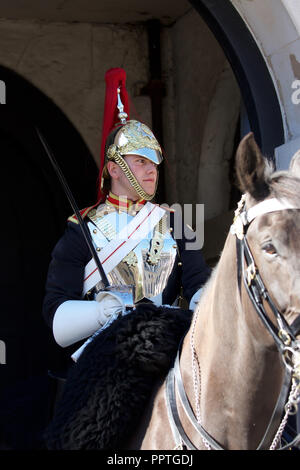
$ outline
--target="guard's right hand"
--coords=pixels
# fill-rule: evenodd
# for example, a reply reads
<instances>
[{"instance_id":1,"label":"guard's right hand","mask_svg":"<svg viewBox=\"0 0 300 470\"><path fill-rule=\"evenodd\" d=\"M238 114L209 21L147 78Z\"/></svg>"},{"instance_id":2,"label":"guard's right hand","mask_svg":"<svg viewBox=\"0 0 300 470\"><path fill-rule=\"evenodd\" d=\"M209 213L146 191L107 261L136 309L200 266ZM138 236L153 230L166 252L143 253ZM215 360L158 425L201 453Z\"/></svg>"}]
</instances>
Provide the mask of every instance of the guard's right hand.
<instances>
[{"instance_id":1,"label":"guard's right hand","mask_svg":"<svg viewBox=\"0 0 300 470\"><path fill-rule=\"evenodd\" d=\"M101 291L96 295L95 300L100 303L101 311L101 316L100 320L102 326L114 313L119 314L125 311L125 306L121 298L116 294L109 292L105 291Z\"/></svg>"}]
</instances>

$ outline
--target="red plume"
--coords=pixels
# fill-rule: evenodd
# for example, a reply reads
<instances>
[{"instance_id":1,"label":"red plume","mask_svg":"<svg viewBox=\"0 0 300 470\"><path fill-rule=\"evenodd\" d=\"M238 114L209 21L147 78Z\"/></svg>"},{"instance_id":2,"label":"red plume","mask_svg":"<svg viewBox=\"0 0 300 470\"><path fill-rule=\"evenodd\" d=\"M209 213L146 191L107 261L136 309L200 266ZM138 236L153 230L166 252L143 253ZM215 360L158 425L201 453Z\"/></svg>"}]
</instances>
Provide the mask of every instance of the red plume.
<instances>
[{"instance_id":1,"label":"red plume","mask_svg":"<svg viewBox=\"0 0 300 470\"><path fill-rule=\"evenodd\" d=\"M120 86L120 97L124 106L124 110L129 118L129 102L128 95L125 84L126 82L126 73L124 69L120 68L111 68L105 73L106 89L104 111L103 117L102 138L100 156L99 188L98 197L100 203L106 195L101 190L101 178L105 162L105 145L108 136L115 126L116 124L120 122L118 115L119 111L117 107L117 90Z\"/></svg>"}]
</instances>

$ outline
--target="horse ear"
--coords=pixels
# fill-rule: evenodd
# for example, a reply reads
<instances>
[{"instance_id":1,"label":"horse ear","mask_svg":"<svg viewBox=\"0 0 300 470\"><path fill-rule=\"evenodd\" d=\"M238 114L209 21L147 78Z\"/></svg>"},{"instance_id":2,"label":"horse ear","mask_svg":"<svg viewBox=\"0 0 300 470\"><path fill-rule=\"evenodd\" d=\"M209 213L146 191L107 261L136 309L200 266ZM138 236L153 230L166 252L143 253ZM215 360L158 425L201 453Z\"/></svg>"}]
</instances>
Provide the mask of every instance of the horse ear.
<instances>
[{"instance_id":1,"label":"horse ear","mask_svg":"<svg viewBox=\"0 0 300 470\"><path fill-rule=\"evenodd\" d=\"M253 133L251 132L242 139L238 147L236 154L236 173L240 190L244 193L249 193L255 200L263 200L269 193L269 189L265 177L266 161L259 148L255 140Z\"/></svg>"},{"instance_id":2,"label":"horse ear","mask_svg":"<svg viewBox=\"0 0 300 470\"><path fill-rule=\"evenodd\" d=\"M293 175L299 178L300 178L300 150L298 150L293 156L290 163L289 168L289 172L293 173Z\"/></svg>"}]
</instances>

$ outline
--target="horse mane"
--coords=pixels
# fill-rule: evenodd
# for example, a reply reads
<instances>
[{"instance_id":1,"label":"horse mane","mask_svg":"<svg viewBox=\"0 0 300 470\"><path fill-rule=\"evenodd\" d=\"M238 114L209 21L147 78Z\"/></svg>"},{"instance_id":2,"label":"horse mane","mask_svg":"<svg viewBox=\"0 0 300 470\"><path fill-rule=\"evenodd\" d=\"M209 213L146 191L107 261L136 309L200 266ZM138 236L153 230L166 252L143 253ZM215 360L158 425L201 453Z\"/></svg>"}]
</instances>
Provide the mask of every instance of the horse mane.
<instances>
[{"instance_id":1,"label":"horse mane","mask_svg":"<svg viewBox=\"0 0 300 470\"><path fill-rule=\"evenodd\" d=\"M298 159L293 159L289 170L284 170L276 171L274 162L264 157L257 163L258 170L257 175L253 178L253 168L250 172L251 177L245 176L247 179L247 185L251 193L252 198L258 202L268 197L273 197L279 199L287 199L296 206L300 208L300 150L299 152ZM247 192L247 187L243 184L241 176L237 181L237 185L242 192L243 193ZM249 182L252 177L256 185L259 179L259 184L254 191ZM244 168L242 168L242 172L237 170L237 176L243 172ZM293 161L293 169L291 167Z\"/></svg>"},{"instance_id":2,"label":"horse mane","mask_svg":"<svg viewBox=\"0 0 300 470\"><path fill-rule=\"evenodd\" d=\"M295 205L295 206L300 208L300 179L292 173L287 171L277 171L269 176L267 181L269 186L270 194L274 197L278 199L287 199Z\"/></svg>"},{"instance_id":3,"label":"horse mane","mask_svg":"<svg viewBox=\"0 0 300 470\"><path fill-rule=\"evenodd\" d=\"M259 202L271 196L280 199L282 198L287 199L298 207L300 200L300 151L296 152L291 161L289 171L274 171L274 163L263 155L254 138L254 134L251 132L242 138L236 153L236 171L237 185L243 194L248 193L253 200Z\"/></svg>"}]
</instances>

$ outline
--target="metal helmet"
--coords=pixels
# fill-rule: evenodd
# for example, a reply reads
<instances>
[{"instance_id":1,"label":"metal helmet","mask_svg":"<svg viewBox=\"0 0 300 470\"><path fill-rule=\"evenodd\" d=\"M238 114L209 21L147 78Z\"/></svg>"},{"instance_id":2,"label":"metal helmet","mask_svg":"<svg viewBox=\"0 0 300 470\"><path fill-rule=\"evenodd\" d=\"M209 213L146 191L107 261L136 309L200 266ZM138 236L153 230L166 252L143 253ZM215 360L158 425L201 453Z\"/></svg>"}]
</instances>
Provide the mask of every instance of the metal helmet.
<instances>
[{"instance_id":1,"label":"metal helmet","mask_svg":"<svg viewBox=\"0 0 300 470\"><path fill-rule=\"evenodd\" d=\"M139 155L151 161L157 165L159 165L163 160L161 148L153 133L147 125L135 120L130 120L121 127L115 136L113 144L108 148L108 158L111 159L115 151L122 155Z\"/></svg>"}]
</instances>

